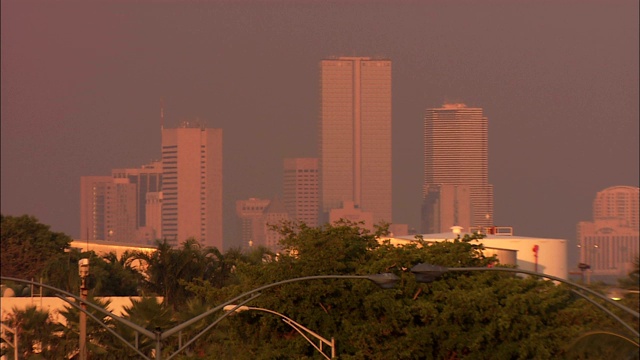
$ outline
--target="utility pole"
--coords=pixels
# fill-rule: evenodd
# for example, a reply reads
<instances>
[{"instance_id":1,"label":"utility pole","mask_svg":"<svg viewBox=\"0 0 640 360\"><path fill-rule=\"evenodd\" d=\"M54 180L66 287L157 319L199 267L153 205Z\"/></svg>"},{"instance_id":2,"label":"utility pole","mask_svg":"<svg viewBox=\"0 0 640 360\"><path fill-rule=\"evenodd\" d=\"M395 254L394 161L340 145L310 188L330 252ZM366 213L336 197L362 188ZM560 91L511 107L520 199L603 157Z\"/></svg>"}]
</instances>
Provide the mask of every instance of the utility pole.
<instances>
[{"instance_id":1,"label":"utility pole","mask_svg":"<svg viewBox=\"0 0 640 360\"><path fill-rule=\"evenodd\" d=\"M87 360L87 352L86 339L87 335L86 322L86 314L85 312L87 308L85 301L87 300L88 291L86 281L89 274L89 259L80 259L78 263L79 267L79 273L81 280L80 293L80 297L82 301L80 305L84 311L80 311L79 318L79 360Z\"/></svg>"}]
</instances>

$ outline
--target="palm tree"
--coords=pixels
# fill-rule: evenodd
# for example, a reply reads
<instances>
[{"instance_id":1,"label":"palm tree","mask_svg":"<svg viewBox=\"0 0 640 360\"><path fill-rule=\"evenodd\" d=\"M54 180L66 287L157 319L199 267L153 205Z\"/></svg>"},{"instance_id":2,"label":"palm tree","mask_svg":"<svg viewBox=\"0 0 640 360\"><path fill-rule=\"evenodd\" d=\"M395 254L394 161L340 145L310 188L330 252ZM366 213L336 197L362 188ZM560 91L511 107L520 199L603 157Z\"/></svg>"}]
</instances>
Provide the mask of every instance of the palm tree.
<instances>
[{"instance_id":1,"label":"palm tree","mask_svg":"<svg viewBox=\"0 0 640 360\"><path fill-rule=\"evenodd\" d=\"M58 324L58 333L60 337L60 346L59 353L68 356L75 354L79 351L79 319L80 310L70 306L65 306L65 310L60 311L60 315L65 319L65 324ZM86 325L87 331L87 348L88 354L102 358L110 352L111 344L111 337L106 329L88 316ZM88 307L88 311L98 319L102 319L103 323L108 327L112 327L112 320L90 307ZM97 299L89 295L88 301L108 310L111 301Z\"/></svg>"},{"instance_id":2,"label":"palm tree","mask_svg":"<svg viewBox=\"0 0 640 360\"><path fill-rule=\"evenodd\" d=\"M158 302L156 298L152 297L145 297L138 300L133 300L131 307L125 307L123 317L140 326L151 331L155 331L158 329L165 330L175 326L174 315L172 308L165 303ZM121 340L112 338L113 346L110 346L109 355L116 359L136 358L137 356L133 350L121 343ZM114 330L131 344L136 344L136 332L132 329L119 323L114 323ZM155 349L155 341L144 336L139 336L137 340L137 348L149 357Z\"/></svg>"},{"instance_id":3,"label":"palm tree","mask_svg":"<svg viewBox=\"0 0 640 360\"><path fill-rule=\"evenodd\" d=\"M181 248L173 249L166 241L158 242L156 251L150 254L141 252L137 252L132 255L132 259L142 260L146 265L144 284L145 289L153 293L164 297L164 301L176 309L185 304L188 299L195 295L188 289L187 285L197 280L214 281L220 285L224 284L230 272L230 265L224 263L224 257L216 248L202 247L198 241L192 238L185 241Z\"/></svg>"},{"instance_id":4,"label":"palm tree","mask_svg":"<svg viewBox=\"0 0 640 360\"><path fill-rule=\"evenodd\" d=\"M18 352L20 359L45 358L54 358L57 351L58 340L55 334L57 329L56 325L52 320L48 311L36 309L36 306L27 306L23 311L13 307L11 314L8 317L7 323L9 327L15 328L18 336ZM8 358L13 360L13 352L6 354Z\"/></svg>"}]
</instances>

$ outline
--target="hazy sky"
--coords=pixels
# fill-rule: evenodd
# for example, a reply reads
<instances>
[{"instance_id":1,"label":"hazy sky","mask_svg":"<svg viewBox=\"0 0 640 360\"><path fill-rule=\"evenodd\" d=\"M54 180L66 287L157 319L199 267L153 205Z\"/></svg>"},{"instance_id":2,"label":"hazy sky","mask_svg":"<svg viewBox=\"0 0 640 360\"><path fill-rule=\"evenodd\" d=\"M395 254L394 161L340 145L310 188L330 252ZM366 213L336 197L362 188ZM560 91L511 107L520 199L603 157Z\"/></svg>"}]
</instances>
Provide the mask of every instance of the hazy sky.
<instances>
[{"instance_id":1,"label":"hazy sky","mask_svg":"<svg viewBox=\"0 0 640 360\"><path fill-rule=\"evenodd\" d=\"M564 0L390 1L28 1L1 0L1 212L6 215L32 214L56 230L79 236L79 178L84 175L109 175L112 168L137 167L160 157L159 103L165 97L167 125L175 125L183 118L199 117L207 126L224 128L224 167L225 221L234 223L234 200L250 197L271 197L281 193L282 158L317 156L318 64L322 58L340 55L386 57L393 61L393 155L394 221L418 228L423 177L423 121L425 109L453 100L483 108L489 120L489 178L495 189L495 224L514 226L516 234L575 240L576 222L591 219L591 205L596 192L613 185L639 185L639 34L637 0L568 1ZM232 226L226 225L225 234L232 235Z\"/></svg>"}]
</instances>

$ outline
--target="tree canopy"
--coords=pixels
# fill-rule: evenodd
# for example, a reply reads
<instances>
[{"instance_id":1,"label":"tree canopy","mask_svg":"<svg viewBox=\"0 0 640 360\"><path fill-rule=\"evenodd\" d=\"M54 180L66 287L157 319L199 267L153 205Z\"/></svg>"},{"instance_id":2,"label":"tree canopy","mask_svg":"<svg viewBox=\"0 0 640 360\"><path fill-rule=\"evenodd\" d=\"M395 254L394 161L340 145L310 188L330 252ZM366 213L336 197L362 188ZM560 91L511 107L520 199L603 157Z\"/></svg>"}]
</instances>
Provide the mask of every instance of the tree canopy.
<instances>
[{"instance_id":1,"label":"tree canopy","mask_svg":"<svg viewBox=\"0 0 640 360\"><path fill-rule=\"evenodd\" d=\"M0 259L2 264L1 271L2 276L13 277L27 279L38 278L49 262L69 248L72 239L63 233L51 231L49 226L42 224L34 216L24 215L19 217L0 215L0 242L1 246Z\"/></svg>"},{"instance_id":2,"label":"tree canopy","mask_svg":"<svg viewBox=\"0 0 640 360\"><path fill-rule=\"evenodd\" d=\"M149 330L167 329L194 317L238 295L265 285L300 277L319 275L365 275L392 272L401 279L394 289L381 289L371 282L361 279L320 279L284 284L267 289L248 305L281 313L326 338L335 338L339 359L542 359L557 358L578 359L597 358L603 354L623 359L637 353L637 346L617 323L563 285L533 277L500 272L449 272L430 284L418 283L410 270L417 263L427 263L448 267L476 267L501 266L495 257L485 257L479 234L429 244L419 239L410 245L396 246L379 241L386 229L383 225L372 233L355 223L341 221L319 227L286 222L277 227L282 236L281 252L277 254L260 247L247 253L235 248L222 254L218 249L204 247L191 238L175 249L160 241L154 253L129 253L119 259L113 253L99 258L91 253L67 252L59 268L50 264L41 271L51 280L64 284L65 278L55 276L64 266L77 264L76 257L91 256L98 276L90 295L132 290L135 283L144 295L163 295L164 303L146 297L126 309L124 317ZM323 357L308 342L278 316L255 311L246 311L226 318L191 344L177 359L215 358L230 359L315 359ZM134 358L135 354L98 326L93 326L90 331L93 359ZM69 354L77 347L74 332L77 327L77 310L63 312L70 325L47 342L51 354ZM217 312L163 342L163 353L169 354L209 325L222 314ZM105 323L131 342L138 341L140 350L150 355L155 346L148 338L137 339L130 329L105 319ZM142 274L131 274L130 262L134 259L142 260L146 265ZM111 275L120 280L121 286L112 283Z\"/></svg>"}]
</instances>

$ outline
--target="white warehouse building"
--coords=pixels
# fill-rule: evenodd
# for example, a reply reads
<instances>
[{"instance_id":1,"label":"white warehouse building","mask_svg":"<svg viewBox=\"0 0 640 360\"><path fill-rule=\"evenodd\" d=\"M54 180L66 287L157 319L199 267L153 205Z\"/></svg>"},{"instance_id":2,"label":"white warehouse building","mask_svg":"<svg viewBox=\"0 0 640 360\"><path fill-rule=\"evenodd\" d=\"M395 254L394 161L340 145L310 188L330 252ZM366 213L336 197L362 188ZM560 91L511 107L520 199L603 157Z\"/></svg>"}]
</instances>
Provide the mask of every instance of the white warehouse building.
<instances>
[{"instance_id":1,"label":"white warehouse building","mask_svg":"<svg viewBox=\"0 0 640 360\"><path fill-rule=\"evenodd\" d=\"M494 227L480 233L486 234L484 238L478 242L483 244L485 249L484 253L487 257L496 254L501 264L515 264L519 269L538 272L567 280L568 276L567 257L567 241L562 239L515 236L511 227ZM383 238L382 242L388 240L391 244L398 245L408 244L417 241L416 236L421 236L425 242L438 242L455 239L459 236L471 235L475 232L463 232L461 227L453 226L451 232L431 234L425 234Z\"/></svg>"}]
</instances>

